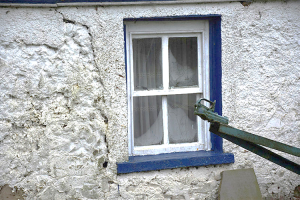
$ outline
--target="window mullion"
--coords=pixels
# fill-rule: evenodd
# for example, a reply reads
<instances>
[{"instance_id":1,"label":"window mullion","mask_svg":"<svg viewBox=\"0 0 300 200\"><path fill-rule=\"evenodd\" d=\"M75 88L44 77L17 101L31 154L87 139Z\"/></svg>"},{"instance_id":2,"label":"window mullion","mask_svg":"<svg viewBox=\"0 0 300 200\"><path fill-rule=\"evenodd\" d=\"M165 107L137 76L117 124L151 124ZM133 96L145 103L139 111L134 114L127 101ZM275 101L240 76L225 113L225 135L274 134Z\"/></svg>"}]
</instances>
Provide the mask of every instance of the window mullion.
<instances>
[{"instance_id":1,"label":"window mullion","mask_svg":"<svg viewBox=\"0 0 300 200\"><path fill-rule=\"evenodd\" d=\"M169 87L169 65L168 46L168 38L167 36L163 36L162 39L162 62L163 80L163 85L164 91L168 91ZM167 96L162 96L162 104L163 118L163 122L164 140L164 144L169 144L168 129L168 111Z\"/></svg>"},{"instance_id":2,"label":"window mullion","mask_svg":"<svg viewBox=\"0 0 300 200\"><path fill-rule=\"evenodd\" d=\"M163 124L164 140L164 144L169 144L168 128L168 112L167 108L168 110L167 105L168 107L167 100L167 96L162 96L162 102L163 118Z\"/></svg>"}]
</instances>

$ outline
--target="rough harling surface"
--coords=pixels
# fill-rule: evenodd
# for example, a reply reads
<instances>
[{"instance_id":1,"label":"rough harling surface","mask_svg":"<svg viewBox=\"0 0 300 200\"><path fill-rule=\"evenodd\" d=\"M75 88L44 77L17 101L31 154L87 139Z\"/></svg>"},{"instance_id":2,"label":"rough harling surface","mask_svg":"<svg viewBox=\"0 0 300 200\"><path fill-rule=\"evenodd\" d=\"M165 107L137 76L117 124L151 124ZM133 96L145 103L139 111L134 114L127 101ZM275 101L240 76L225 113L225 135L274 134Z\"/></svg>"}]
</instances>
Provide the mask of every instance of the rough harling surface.
<instances>
[{"instance_id":1,"label":"rough harling surface","mask_svg":"<svg viewBox=\"0 0 300 200\"><path fill-rule=\"evenodd\" d=\"M300 185L300 176L293 173L228 142L224 142L224 150L235 154L235 164L134 173L117 176L116 162L126 161L128 157L126 78L125 72L123 19L130 17L154 17L159 16L222 14L223 114L228 117L232 126L295 146L300 148L300 22L300 1L272 1L270 2L255 2L245 7L240 3L215 3L197 4L91 7L35 8L0 8L0 178L0 186L19 188L25 199L57 200L66 199L216 199L222 171L231 169L254 168L263 197L270 199L289 199L293 197L295 187ZM295 161L299 163L299 159L291 156L284 155Z\"/></svg>"}]
</instances>

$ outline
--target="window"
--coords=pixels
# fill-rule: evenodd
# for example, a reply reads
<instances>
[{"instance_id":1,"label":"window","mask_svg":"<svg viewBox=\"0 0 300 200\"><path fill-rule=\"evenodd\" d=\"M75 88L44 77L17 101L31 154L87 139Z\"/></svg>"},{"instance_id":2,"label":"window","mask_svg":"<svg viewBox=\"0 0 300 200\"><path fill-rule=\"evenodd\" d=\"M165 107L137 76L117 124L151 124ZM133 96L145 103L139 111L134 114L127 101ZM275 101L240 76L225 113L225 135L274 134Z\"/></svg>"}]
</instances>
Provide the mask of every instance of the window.
<instances>
[{"instance_id":1,"label":"window","mask_svg":"<svg viewBox=\"0 0 300 200\"><path fill-rule=\"evenodd\" d=\"M215 111L222 115L221 64L221 15L211 15L207 16L185 16L130 19L124 19L125 52L128 98L128 123L129 161L117 163L117 174L184 167L234 163L234 155L230 153L223 153L222 144L222 138L208 132L208 125L193 114L194 105L198 99L203 98L218 101Z\"/></svg>"},{"instance_id":2,"label":"window","mask_svg":"<svg viewBox=\"0 0 300 200\"><path fill-rule=\"evenodd\" d=\"M208 20L202 20L200 21L146 21L126 22L127 46L127 71L129 122L129 149L130 155L144 155L174 152L181 152L203 150L210 150L210 136L207 123L194 115L194 105L199 98L209 98L209 68L208 57L209 25Z\"/></svg>"}]
</instances>

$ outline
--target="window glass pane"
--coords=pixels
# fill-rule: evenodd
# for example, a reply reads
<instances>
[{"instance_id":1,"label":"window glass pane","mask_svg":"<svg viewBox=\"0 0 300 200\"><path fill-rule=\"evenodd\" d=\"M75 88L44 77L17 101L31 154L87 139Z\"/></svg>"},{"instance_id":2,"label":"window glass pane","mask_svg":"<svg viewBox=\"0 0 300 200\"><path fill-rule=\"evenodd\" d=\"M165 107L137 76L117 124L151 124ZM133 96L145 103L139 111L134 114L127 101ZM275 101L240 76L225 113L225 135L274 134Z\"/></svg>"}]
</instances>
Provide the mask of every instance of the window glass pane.
<instances>
[{"instance_id":1,"label":"window glass pane","mask_svg":"<svg viewBox=\"0 0 300 200\"><path fill-rule=\"evenodd\" d=\"M162 89L162 74L161 43L161 38L145 38L143 39L133 39L133 57L134 79L134 90L143 90L158 89Z\"/></svg>"},{"instance_id":2,"label":"window glass pane","mask_svg":"<svg viewBox=\"0 0 300 200\"><path fill-rule=\"evenodd\" d=\"M161 96L153 96L149 97L133 97L133 107L134 129L134 146L159 145L163 143L163 132L162 109L162 100Z\"/></svg>"},{"instance_id":3,"label":"window glass pane","mask_svg":"<svg viewBox=\"0 0 300 200\"><path fill-rule=\"evenodd\" d=\"M178 37L176 38L169 38L169 68L170 66L169 73L170 71L169 78L170 81L169 86L172 87L177 87L198 86L198 68L197 37Z\"/></svg>"},{"instance_id":4,"label":"window glass pane","mask_svg":"<svg viewBox=\"0 0 300 200\"><path fill-rule=\"evenodd\" d=\"M167 97L168 107L168 119L169 141L170 144L181 143L198 142L198 134L197 119L194 113L194 105L196 101L196 94L185 94L183 95L171 95Z\"/></svg>"}]
</instances>

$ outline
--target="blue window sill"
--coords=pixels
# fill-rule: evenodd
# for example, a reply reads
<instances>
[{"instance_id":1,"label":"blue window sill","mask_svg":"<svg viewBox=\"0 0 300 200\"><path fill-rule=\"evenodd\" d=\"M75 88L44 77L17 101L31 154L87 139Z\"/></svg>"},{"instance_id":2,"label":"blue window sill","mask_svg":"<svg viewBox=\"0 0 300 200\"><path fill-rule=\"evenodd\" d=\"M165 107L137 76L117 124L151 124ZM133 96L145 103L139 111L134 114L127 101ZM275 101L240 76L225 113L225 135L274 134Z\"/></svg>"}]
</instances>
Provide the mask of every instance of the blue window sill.
<instances>
[{"instance_id":1,"label":"blue window sill","mask_svg":"<svg viewBox=\"0 0 300 200\"><path fill-rule=\"evenodd\" d=\"M234 155L231 153L225 153L209 151L199 151L195 152L187 152L171 153L155 155L135 156L130 156L128 162L117 163L117 173L120 174L136 172L150 171L157 170L177 168L184 167L191 167L212 165L221 164L225 164L234 163Z\"/></svg>"}]
</instances>

